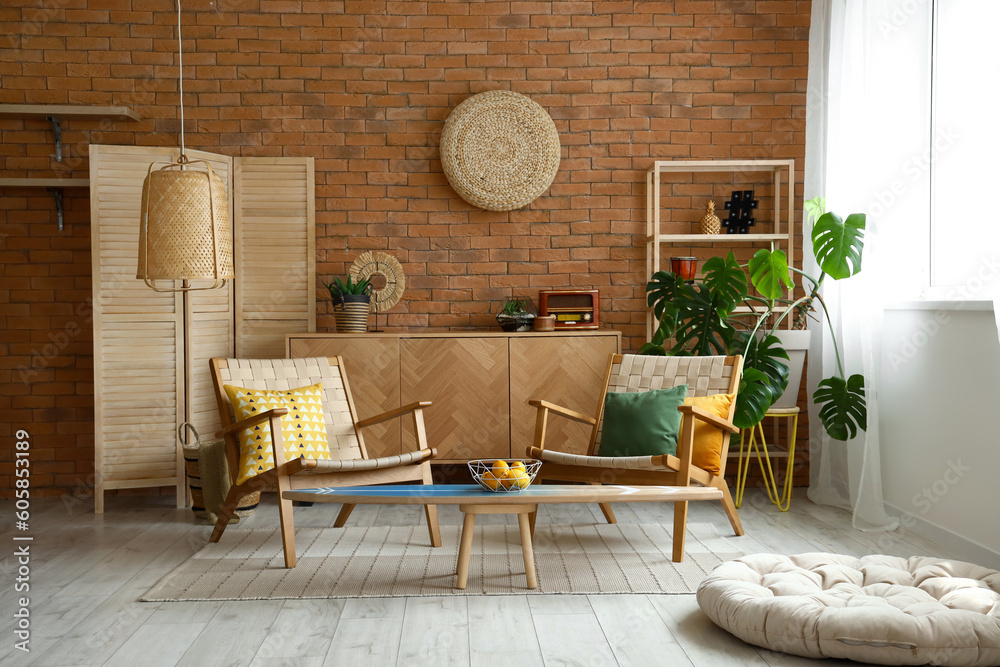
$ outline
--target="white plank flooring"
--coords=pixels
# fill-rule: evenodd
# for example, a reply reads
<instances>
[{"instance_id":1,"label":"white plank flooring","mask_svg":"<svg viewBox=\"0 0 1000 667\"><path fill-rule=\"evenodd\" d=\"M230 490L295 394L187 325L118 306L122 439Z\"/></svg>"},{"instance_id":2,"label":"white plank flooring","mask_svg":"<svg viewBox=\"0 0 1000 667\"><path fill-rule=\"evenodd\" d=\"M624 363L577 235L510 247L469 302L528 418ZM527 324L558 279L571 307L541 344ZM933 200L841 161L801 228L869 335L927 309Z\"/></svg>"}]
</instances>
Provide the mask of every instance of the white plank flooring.
<instances>
[{"instance_id":1,"label":"white plank flooring","mask_svg":"<svg viewBox=\"0 0 1000 667\"><path fill-rule=\"evenodd\" d=\"M31 652L14 649L12 547L0 560L5 581L0 629L0 665L49 667L101 665L303 667L335 666L492 665L544 666L755 665L762 667L835 666L846 662L808 660L751 647L713 625L700 611L693 595L583 595L434 597L267 601L142 603L137 597L207 543L210 527L194 523L191 511L173 509L166 497L110 497L104 516L94 516L90 503L33 500L31 524ZM850 554L931 555L963 559L963 555L902 531L887 535L855 531L846 512L812 504L798 492L788 513L779 513L758 490L749 490L741 516L747 536L734 538L718 502L690 503L689 522L718 525L720 534L698 535L701 540L733 541L735 548L746 553L828 551ZM350 520L353 525L403 525L424 521L421 507L358 506ZM538 523L603 522L597 506L542 506ZM619 522L672 522L671 504L642 503L615 507ZM319 504L295 510L297 527L332 526L339 506ZM243 528L269 527L278 523L273 500L267 499ZM441 523L460 524L461 516L456 507L440 507ZM0 500L0 517L12 517L13 502ZM2 540L14 545L12 527L2 526ZM514 521L509 515L485 515L483 521Z\"/></svg>"}]
</instances>

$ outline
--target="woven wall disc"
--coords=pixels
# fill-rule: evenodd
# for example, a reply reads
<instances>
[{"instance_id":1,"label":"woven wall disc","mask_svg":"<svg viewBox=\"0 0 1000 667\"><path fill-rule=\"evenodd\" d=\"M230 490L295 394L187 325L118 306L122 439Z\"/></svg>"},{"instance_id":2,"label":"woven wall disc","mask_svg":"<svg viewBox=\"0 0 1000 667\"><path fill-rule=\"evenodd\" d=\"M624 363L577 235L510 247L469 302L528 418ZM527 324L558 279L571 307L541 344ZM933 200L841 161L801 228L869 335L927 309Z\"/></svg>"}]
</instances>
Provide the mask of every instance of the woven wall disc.
<instances>
[{"instance_id":1,"label":"woven wall disc","mask_svg":"<svg viewBox=\"0 0 1000 667\"><path fill-rule=\"evenodd\" d=\"M376 312L383 312L393 307L400 300L405 288L405 276L401 265L395 257L384 252L377 252L367 251L359 256L354 262L349 270L349 274L355 283L366 278L371 278L376 275L384 276L386 282L384 286L379 289L373 289L371 295L371 302Z\"/></svg>"},{"instance_id":2,"label":"woven wall disc","mask_svg":"<svg viewBox=\"0 0 1000 667\"><path fill-rule=\"evenodd\" d=\"M541 106L524 95L504 90L497 90L478 94L465 100L454 109L445 123L441 136L440 153L444 171L451 185L466 202L487 210L507 211L525 207L548 189L555 178L560 162L560 146L558 133L552 119Z\"/></svg>"}]
</instances>

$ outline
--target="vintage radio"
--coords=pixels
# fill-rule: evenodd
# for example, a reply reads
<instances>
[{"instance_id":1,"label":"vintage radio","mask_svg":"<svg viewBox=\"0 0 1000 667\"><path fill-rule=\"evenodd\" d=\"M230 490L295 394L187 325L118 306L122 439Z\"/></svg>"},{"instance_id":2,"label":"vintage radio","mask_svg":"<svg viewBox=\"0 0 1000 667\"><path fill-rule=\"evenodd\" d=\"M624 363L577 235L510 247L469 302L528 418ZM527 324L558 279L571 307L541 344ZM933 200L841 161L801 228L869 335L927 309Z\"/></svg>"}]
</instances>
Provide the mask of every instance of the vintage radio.
<instances>
[{"instance_id":1,"label":"vintage radio","mask_svg":"<svg viewBox=\"0 0 1000 667\"><path fill-rule=\"evenodd\" d=\"M600 324L599 309L599 290L579 290L563 291L548 290L539 292L539 316L551 315L555 317L555 330L582 329L598 329Z\"/></svg>"}]
</instances>

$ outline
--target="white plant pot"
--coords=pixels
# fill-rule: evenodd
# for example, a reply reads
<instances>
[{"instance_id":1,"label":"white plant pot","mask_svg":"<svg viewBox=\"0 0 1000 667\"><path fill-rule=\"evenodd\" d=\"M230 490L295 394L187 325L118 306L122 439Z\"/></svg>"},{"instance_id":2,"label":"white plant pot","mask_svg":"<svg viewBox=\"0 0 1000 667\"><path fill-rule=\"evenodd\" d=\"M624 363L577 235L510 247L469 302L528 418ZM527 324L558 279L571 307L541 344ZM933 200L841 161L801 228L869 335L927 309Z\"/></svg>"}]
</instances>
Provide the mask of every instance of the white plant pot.
<instances>
[{"instance_id":1,"label":"white plant pot","mask_svg":"<svg viewBox=\"0 0 1000 667\"><path fill-rule=\"evenodd\" d=\"M804 364L810 341L810 330L785 330L781 329L772 332L781 342L782 346L788 354L789 380L785 391L772 406L772 408L788 408L795 407L797 403Z\"/></svg>"}]
</instances>

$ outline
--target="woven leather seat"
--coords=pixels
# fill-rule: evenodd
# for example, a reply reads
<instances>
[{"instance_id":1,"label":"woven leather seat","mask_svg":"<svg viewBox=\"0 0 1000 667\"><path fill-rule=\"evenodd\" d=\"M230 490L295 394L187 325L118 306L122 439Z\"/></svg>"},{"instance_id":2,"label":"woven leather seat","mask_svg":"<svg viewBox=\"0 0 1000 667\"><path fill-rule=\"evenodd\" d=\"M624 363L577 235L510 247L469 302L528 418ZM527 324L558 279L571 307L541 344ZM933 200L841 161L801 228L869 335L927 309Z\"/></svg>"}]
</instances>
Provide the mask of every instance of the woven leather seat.
<instances>
[{"instance_id":1,"label":"woven leather seat","mask_svg":"<svg viewBox=\"0 0 1000 667\"><path fill-rule=\"evenodd\" d=\"M218 435L226 438L230 475L233 483L210 540L219 541L241 497L273 485L277 485L279 509L286 567L294 567L296 560L292 503L282 497L282 492L291 489L417 481L427 484L432 482L429 460L437 453L427 446L422 410L432 404L428 401L418 402L362 420L358 419L342 358L338 356L288 359L229 359L215 358L210 361L222 427ZM280 421L283 409L270 410L237 422L225 385L233 385L248 389L289 390L318 383L323 385L322 401L329 447L333 460L301 458L285 461ZM416 435L417 451L376 458L368 458L362 428L411 414ZM251 477L241 484L235 484L239 463L238 433L259 423L267 423L271 431L275 468ZM425 505L425 512L432 546L440 546L441 541L436 509L434 505ZM334 526L342 528L355 505L344 505Z\"/></svg>"},{"instance_id":2,"label":"woven leather seat","mask_svg":"<svg viewBox=\"0 0 1000 667\"><path fill-rule=\"evenodd\" d=\"M687 486L692 483L721 489L723 507L736 535L744 535L734 502L724 477L730 434L739 431L732 423L735 399L726 419L695 406L680 405L682 420L676 455L611 457L597 456L600 445L605 397L608 392L642 392L688 384L688 397L737 393L742 366L742 356L648 356L615 354L610 357L596 414L592 417L543 400L528 401L538 409L534 445L528 449L527 455L545 461L537 478L608 484ZM590 425L591 435L584 454L562 452L546 447L546 432L549 416L557 416ZM709 424L723 432L720 468L716 473L701 469L692 463L695 420ZM674 543L673 560L678 563L682 559L686 526L687 502L676 502L674 506ZM601 508L608 523L615 523L614 514L609 504L602 504Z\"/></svg>"}]
</instances>

